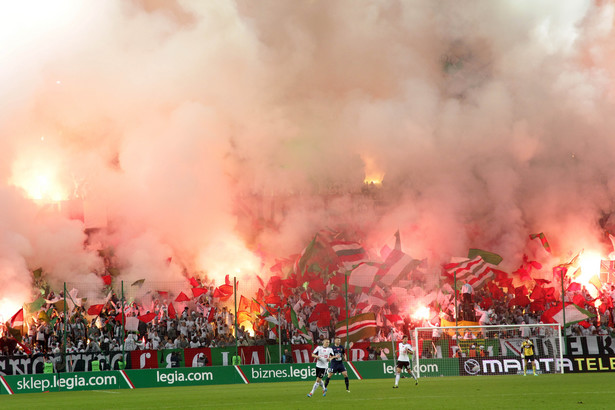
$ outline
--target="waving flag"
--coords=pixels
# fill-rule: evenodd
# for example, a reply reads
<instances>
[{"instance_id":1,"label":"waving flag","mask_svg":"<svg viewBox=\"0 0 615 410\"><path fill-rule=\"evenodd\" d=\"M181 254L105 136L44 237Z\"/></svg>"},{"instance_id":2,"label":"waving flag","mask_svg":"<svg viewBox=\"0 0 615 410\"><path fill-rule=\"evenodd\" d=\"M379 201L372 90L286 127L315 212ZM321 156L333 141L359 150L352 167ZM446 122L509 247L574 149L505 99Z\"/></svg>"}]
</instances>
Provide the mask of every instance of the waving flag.
<instances>
[{"instance_id":1,"label":"waving flag","mask_svg":"<svg viewBox=\"0 0 615 410\"><path fill-rule=\"evenodd\" d=\"M10 327L15 328L22 327L24 323L24 313L23 308L21 308L11 317L8 323Z\"/></svg>"},{"instance_id":2,"label":"waving flag","mask_svg":"<svg viewBox=\"0 0 615 410\"><path fill-rule=\"evenodd\" d=\"M137 317L128 317L126 318L125 329L128 331L132 331L137 332L138 330L139 322L139 318Z\"/></svg>"},{"instance_id":3,"label":"waving flag","mask_svg":"<svg viewBox=\"0 0 615 410\"><path fill-rule=\"evenodd\" d=\"M368 260L367 254L362 245L356 242L335 241L331 243L331 247L337 256L341 265L347 270L352 270L353 267Z\"/></svg>"},{"instance_id":4,"label":"waving flag","mask_svg":"<svg viewBox=\"0 0 615 410\"><path fill-rule=\"evenodd\" d=\"M466 261L444 265L444 272L443 279L448 283L453 285L456 276L457 283L469 283L475 289L479 289L483 286L490 280L494 278L497 271L494 265L485 262L480 255L474 258Z\"/></svg>"},{"instance_id":5,"label":"waving flag","mask_svg":"<svg viewBox=\"0 0 615 410\"><path fill-rule=\"evenodd\" d=\"M539 238L545 250L549 253L551 253L551 249L549 244L544 234L545 233L539 232L541 233L534 234L530 234L529 237L532 240Z\"/></svg>"},{"instance_id":6,"label":"waving flag","mask_svg":"<svg viewBox=\"0 0 615 410\"><path fill-rule=\"evenodd\" d=\"M601 260L600 269L600 278L602 282L607 283L615 283L615 260Z\"/></svg>"},{"instance_id":7,"label":"waving flag","mask_svg":"<svg viewBox=\"0 0 615 410\"><path fill-rule=\"evenodd\" d=\"M104 309L104 304L96 304L90 306L87 311L87 314L93 316L99 316L102 311L103 307Z\"/></svg>"},{"instance_id":8,"label":"waving flag","mask_svg":"<svg viewBox=\"0 0 615 410\"><path fill-rule=\"evenodd\" d=\"M596 315L572 303L566 303L565 312L566 326L591 318L596 316ZM563 326L564 312L561 306L561 304L554 306L543 313L542 317L543 323L558 323Z\"/></svg>"},{"instance_id":9,"label":"waving flag","mask_svg":"<svg viewBox=\"0 0 615 410\"><path fill-rule=\"evenodd\" d=\"M471 248L468 252L468 259L472 259L479 255L486 262L494 265L498 265L503 259L500 255L490 252L475 248Z\"/></svg>"},{"instance_id":10,"label":"waving flag","mask_svg":"<svg viewBox=\"0 0 615 410\"><path fill-rule=\"evenodd\" d=\"M139 320L145 323L148 323L152 321L158 315L155 313L146 313L146 314L139 316L138 317Z\"/></svg>"},{"instance_id":11,"label":"waving flag","mask_svg":"<svg viewBox=\"0 0 615 410\"><path fill-rule=\"evenodd\" d=\"M296 261L294 266L294 270L295 274L299 275L303 275L307 269L308 262L313 255L315 251L315 247L316 243L317 235L315 235L311 242L308 245L302 252L300 256Z\"/></svg>"},{"instance_id":12,"label":"waving flag","mask_svg":"<svg viewBox=\"0 0 615 410\"><path fill-rule=\"evenodd\" d=\"M203 294L207 293L208 290L203 288L195 287L196 288L191 288L193 295L195 298L200 296Z\"/></svg>"},{"instance_id":13,"label":"waving flag","mask_svg":"<svg viewBox=\"0 0 615 410\"><path fill-rule=\"evenodd\" d=\"M139 288L144 284L145 280L145 277L144 279L140 279L132 283L131 286L135 286Z\"/></svg>"},{"instance_id":14,"label":"waving flag","mask_svg":"<svg viewBox=\"0 0 615 410\"><path fill-rule=\"evenodd\" d=\"M346 331L346 322L345 320L338 322L335 326L335 337L340 337L342 340L344 344L347 337L349 341L354 342L372 337L377 334L377 326L375 313L369 312L349 318L348 323L348 334Z\"/></svg>"},{"instance_id":15,"label":"waving flag","mask_svg":"<svg viewBox=\"0 0 615 410\"><path fill-rule=\"evenodd\" d=\"M380 269L379 265L375 265L370 263L366 263L364 262L351 271L350 276L348 280L348 284L359 287L364 287L368 288L372 286L377 273Z\"/></svg>"},{"instance_id":16,"label":"waving flag","mask_svg":"<svg viewBox=\"0 0 615 410\"><path fill-rule=\"evenodd\" d=\"M312 339L312 334L306 330L305 326L301 327L298 321L297 315L295 311L292 307L290 307L291 319L293 325L295 329L297 329L299 333L306 337L310 339Z\"/></svg>"},{"instance_id":17,"label":"waving flag","mask_svg":"<svg viewBox=\"0 0 615 410\"><path fill-rule=\"evenodd\" d=\"M401 279L405 278L406 276L420 265L421 261L414 259L400 250L393 249L388 256L378 273L379 278L379 282L386 286L391 286L398 282Z\"/></svg>"},{"instance_id":18,"label":"waving flag","mask_svg":"<svg viewBox=\"0 0 615 410\"><path fill-rule=\"evenodd\" d=\"M175 309L172 303L169 303L168 308L168 314L169 318L173 319L177 317L177 314Z\"/></svg>"},{"instance_id":19,"label":"waving flag","mask_svg":"<svg viewBox=\"0 0 615 410\"><path fill-rule=\"evenodd\" d=\"M176 297L175 302L181 302L190 301L190 299L184 292L180 292L180 294Z\"/></svg>"},{"instance_id":20,"label":"waving flag","mask_svg":"<svg viewBox=\"0 0 615 410\"><path fill-rule=\"evenodd\" d=\"M246 312L250 311L250 301L243 295L241 295L240 298L238 310L241 311L246 311Z\"/></svg>"}]
</instances>

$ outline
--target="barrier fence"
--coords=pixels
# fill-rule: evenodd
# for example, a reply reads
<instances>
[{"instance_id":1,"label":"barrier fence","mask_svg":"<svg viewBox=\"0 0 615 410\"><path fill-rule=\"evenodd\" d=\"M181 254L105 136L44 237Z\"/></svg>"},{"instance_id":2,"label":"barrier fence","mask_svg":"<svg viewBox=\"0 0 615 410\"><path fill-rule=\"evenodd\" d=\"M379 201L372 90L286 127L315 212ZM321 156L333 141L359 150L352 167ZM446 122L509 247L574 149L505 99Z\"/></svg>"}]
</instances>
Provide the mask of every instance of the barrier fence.
<instances>
[{"instance_id":1,"label":"barrier fence","mask_svg":"<svg viewBox=\"0 0 615 410\"><path fill-rule=\"evenodd\" d=\"M153 369L74 372L45 374L25 374L9 376L0 376L0 394L12 394L63 391L126 389L179 386L204 386L211 385L301 381L312 382L315 377L315 365L308 363L295 364L235 365L192 368L159 368ZM565 373L615 372L615 356L564 356L562 365ZM375 360L377 361L346 362L349 378L353 380L394 378L395 364L394 360ZM446 359L426 359L421 362L419 372L422 376L436 377L447 376L472 375L463 371L465 359ZM519 359L480 359L481 368L475 375L516 374L519 368Z\"/></svg>"},{"instance_id":2,"label":"barrier fence","mask_svg":"<svg viewBox=\"0 0 615 410\"><path fill-rule=\"evenodd\" d=\"M179 353L178 367L199 367L198 355L203 354L207 359L206 366L223 366L232 364L232 357L235 353L235 346L226 347L153 350L137 350L123 353L119 351L95 353L87 352L66 354L67 372L91 371L93 360L99 359L101 370L119 370L123 367L127 370L151 368L170 368L173 362L170 357L174 352ZM610 358L615 356L615 340L609 336L566 337L564 357L572 361L574 368L598 369L611 368L613 363ZM4 376L43 373L46 358L41 353L28 356L0 356L0 375ZM356 363L367 361L385 361L394 359L394 351L391 342L356 342L348 351L349 362ZM279 348L276 344L262 346L238 346L239 354L242 359L241 363L250 365L261 364L271 364L279 361ZM506 348L514 339L502 339L496 342L490 340L486 341L488 357L483 358L486 363L496 363L492 360L501 359L502 366L511 366L519 357L519 353L513 349ZM437 343L436 356L425 346L418 346L417 353L420 357L421 369L421 377L430 376L430 372L424 373L422 363L430 363L431 359L444 360L452 357L452 352L456 344L453 340L442 338ZM284 350L289 350L295 363L311 363L312 344L294 345L282 345ZM539 360L547 358L540 348L542 339L535 339ZM63 363L62 355L50 355L54 363ZM62 373L62 366L56 366L54 371Z\"/></svg>"}]
</instances>

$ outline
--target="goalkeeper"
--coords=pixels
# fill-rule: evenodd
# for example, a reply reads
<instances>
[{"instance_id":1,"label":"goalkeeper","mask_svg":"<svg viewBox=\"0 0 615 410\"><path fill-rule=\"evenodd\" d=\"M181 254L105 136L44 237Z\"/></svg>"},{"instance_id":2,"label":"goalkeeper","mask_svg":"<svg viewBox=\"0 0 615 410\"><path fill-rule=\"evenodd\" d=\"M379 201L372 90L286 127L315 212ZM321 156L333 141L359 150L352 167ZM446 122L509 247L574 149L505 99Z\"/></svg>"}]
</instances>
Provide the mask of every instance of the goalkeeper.
<instances>
[{"instance_id":1,"label":"goalkeeper","mask_svg":"<svg viewBox=\"0 0 615 410\"><path fill-rule=\"evenodd\" d=\"M395 383L393 388L398 388L399 381L401 376L401 371L405 368L411 375L415 381L415 385L418 385L418 380L412 371L410 356L414 354L414 350L408 342L408 336L404 334L402 340L399 344L398 349L398 354L397 365L395 371Z\"/></svg>"},{"instance_id":2,"label":"goalkeeper","mask_svg":"<svg viewBox=\"0 0 615 410\"><path fill-rule=\"evenodd\" d=\"M523 341L521 346L522 348L522 355L524 376L528 375L527 374L527 366L531 363L533 371L533 375L537 377L536 368L536 360L534 354L534 346L532 341L528 335L524 341Z\"/></svg>"}]
</instances>

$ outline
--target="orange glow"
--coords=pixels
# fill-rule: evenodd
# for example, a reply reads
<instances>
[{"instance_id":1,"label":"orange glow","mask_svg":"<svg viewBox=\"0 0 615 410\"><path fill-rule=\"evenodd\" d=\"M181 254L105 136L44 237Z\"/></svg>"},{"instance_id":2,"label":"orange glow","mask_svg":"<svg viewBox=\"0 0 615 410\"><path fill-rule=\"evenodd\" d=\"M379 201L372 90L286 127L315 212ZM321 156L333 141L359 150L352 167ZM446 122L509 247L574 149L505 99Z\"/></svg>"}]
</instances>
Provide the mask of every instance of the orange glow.
<instances>
[{"instance_id":1,"label":"orange glow","mask_svg":"<svg viewBox=\"0 0 615 410\"><path fill-rule=\"evenodd\" d=\"M421 306L412 313L411 317L415 320L426 320L430 318L430 309L424 306Z\"/></svg>"},{"instance_id":2,"label":"orange glow","mask_svg":"<svg viewBox=\"0 0 615 410\"><path fill-rule=\"evenodd\" d=\"M35 159L30 162L23 160L17 160L13 165L12 176L9 182L10 184L23 189L28 197L36 201L43 202L57 202L69 199L69 189L61 184L58 169L59 167L50 160Z\"/></svg>"},{"instance_id":3,"label":"orange glow","mask_svg":"<svg viewBox=\"0 0 615 410\"><path fill-rule=\"evenodd\" d=\"M239 326L244 326L246 332L252 337L254 336L254 331L252 322L246 321Z\"/></svg>"},{"instance_id":4,"label":"orange glow","mask_svg":"<svg viewBox=\"0 0 615 410\"><path fill-rule=\"evenodd\" d=\"M208 277L214 279L217 285L223 284L227 273L232 284L233 277L237 277L237 281L249 288L248 284L255 279L254 273L259 272L260 266L260 260L253 253L248 250L240 239L233 235L226 235L217 242L204 249L199 253L198 260L198 265L203 267L203 271L207 267Z\"/></svg>"},{"instance_id":5,"label":"orange glow","mask_svg":"<svg viewBox=\"0 0 615 410\"><path fill-rule=\"evenodd\" d=\"M11 299L5 298L0 299L0 323L3 323L7 321L22 307L22 303Z\"/></svg>"},{"instance_id":6,"label":"orange glow","mask_svg":"<svg viewBox=\"0 0 615 410\"><path fill-rule=\"evenodd\" d=\"M579 264L581 269L581 273L574 281L586 287L586 288L592 297L597 297L598 293L597 289L590 283L590 279L595 276L599 276L600 272L600 263L603 258L597 251L584 251L579 258Z\"/></svg>"},{"instance_id":7,"label":"orange glow","mask_svg":"<svg viewBox=\"0 0 615 410\"><path fill-rule=\"evenodd\" d=\"M369 157L365 155L360 155L363 161L365 166L365 173L364 184L372 184L379 185L381 184L385 174L376 164L373 158Z\"/></svg>"}]
</instances>

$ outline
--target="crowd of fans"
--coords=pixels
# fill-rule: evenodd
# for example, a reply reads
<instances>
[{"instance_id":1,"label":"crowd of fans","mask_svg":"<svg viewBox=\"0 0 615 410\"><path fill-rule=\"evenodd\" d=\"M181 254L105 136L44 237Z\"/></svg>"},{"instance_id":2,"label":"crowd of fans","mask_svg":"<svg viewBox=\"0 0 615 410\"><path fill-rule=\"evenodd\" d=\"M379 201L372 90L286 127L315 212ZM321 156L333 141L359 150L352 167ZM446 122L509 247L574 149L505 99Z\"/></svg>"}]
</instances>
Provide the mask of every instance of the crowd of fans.
<instances>
[{"instance_id":1,"label":"crowd of fans","mask_svg":"<svg viewBox=\"0 0 615 410\"><path fill-rule=\"evenodd\" d=\"M292 308L297 312L298 328L283 314L279 315L279 325L272 326L261 316L253 315L253 321L242 323L235 332L235 321L234 308L225 306L208 292L192 300L173 318L169 317L167 306L159 302L155 318L148 323L139 320L137 329L128 330L122 325L118 299L114 295L95 318L86 314L86 308L75 305L69 310L67 324L64 319L64 312L53 309L51 315L39 315L35 313L27 318L21 342L15 344L5 328L0 342L1 355L36 353L63 353L111 351L236 346L275 344L306 344L332 338L335 332L335 324L344 319L344 309L336 306L328 306L330 319L327 326L319 326L315 320L309 321L315 305L326 302L328 294L324 292L310 292L310 303L305 303L302 293L307 291L299 286L285 299L284 309ZM506 293L501 298L493 298L488 287L469 293L459 294L457 311L451 294L448 298L448 305L438 306L433 301L431 307L432 318L415 320L400 310L397 304L374 305L365 307L376 314L377 324L377 334L368 340L374 342L398 340L417 326L440 326L440 318L454 323L456 311L458 320L475 321L481 325L500 324L512 325L541 323L541 311L532 311L529 306L510 305L514 295ZM597 316L567 328L569 335L609 335L613 330L613 308L597 310L594 301L584 287L577 292L567 292L566 299L571 301L576 294L581 294L588 303L583 307ZM349 295L349 314L357 314L360 296L354 293ZM128 316L138 316L149 313L137 304L131 304L126 311ZM601 297L615 299L615 286L608 285L601 290ZM556 300L546 304L546 310L562 301ZM42 306L41 311L50 311L54 304ZM392 315L402 319L391 322L387 317ZM485 299L491 301L489 308L483 308ZM370 356L378 357L381 352L373 351ZM302 328L307 330L307 334L300 332Z\"/></svg>"}]
</instances>

